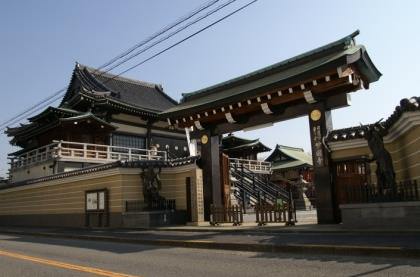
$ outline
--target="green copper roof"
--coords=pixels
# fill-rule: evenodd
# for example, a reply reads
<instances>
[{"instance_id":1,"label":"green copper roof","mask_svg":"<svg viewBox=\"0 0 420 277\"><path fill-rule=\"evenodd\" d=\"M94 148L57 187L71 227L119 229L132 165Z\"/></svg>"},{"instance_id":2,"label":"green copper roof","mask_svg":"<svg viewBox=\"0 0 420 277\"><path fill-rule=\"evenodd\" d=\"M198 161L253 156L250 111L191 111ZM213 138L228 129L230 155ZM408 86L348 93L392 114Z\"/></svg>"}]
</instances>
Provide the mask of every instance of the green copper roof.
<instances>
[{"instance_id":1,"label":"green copper roof","mask_svg":"<svg viewBox=\"0 0 420 277\"><path fill-rule=\"evenodd\" d=\"M308 154L303 151L303 149L299 148L294 148L281 145L278 145L277 147L281 152L290 157L296 160L298 160L306 163L312 165L312 159L311 155Z\"/></svg>"},{"instance_id":2,"label":"green copper roof","mask_svg":"<svg viewBox=\"0 0 420 277\"><path fill-rule=\"evenodd\" d=\"M291 168L302 166L312 166L312 157L301 148L298 148L281 145L276 145L276 147L274 150L266 160L272 162L272 169L275 170ZM275 158L281 156L287 156L288 158L287 160L279 161L275 161Z\"/></svg>"},{"instance_id":3,"label":"green copper roof","mask_svg":"<svg viewBox=\"0 0 420 277\"><path fill-rule=\"evenodd\" d=\"M294 161L286 162L278 164L277 163L273 165L272 166L272 170L281 170L290 169L303 166L312 166L312 164L309 164L305 162L298 160Z\"/></svg>"},{"instance_id":4,"label":"green copper roof","mask_svg":"<svg viewBox=\"0 0 420 277\"><path fill-rule=\"evenodd\" d=\"M354 38L359 32L357 31L342 39L305 53L272 65L250 73L194 92L184 94L180 104L161 113L163 116L170 115L176 116L188 112L193 112L210 108L216 103L220 105L224 105L236 101L242 100L247 97L252 97L258 89L275 85L278 86L287 86L293 82L300 81L305 78L322 70L330 70L339 66L355 63L361 68L361 72L369 83L378 80L381 74L374 66L368 56L364 46L354 44Z\"/></svg>"},{"instance_id":5,"label":"green copper roof","mask_svg":"<svg viewBox=\"0 0 420 277\"><path fill-rule=\"evenodd\" d=\"M333 50L338 46L340 50L352 44L354 37L361 33L357 30L350 35L341 39L323 46L304 53L285 60L252 72L232 79L197 91L188 93L184 93L182 94L185 101L187 101L195 95L201 94L230 84L258 75L262 74L297 61L302 60L306 58L311 57L316 54Z\"/></svg>"},{"instance_id":6,"label":"green copper roof","mask_svg":"<svg viewBox=\"0 0 420 277\"><path fill-rule=\"evenodd\" d=\"M223 137L222 140L221 146L223 150L228 152L235 151L246 151L246 149L259 149L261 153L262 152L270 151L271 149L260 142L259 139L254 139L254 140L242 138L231 134L230 135Z\"/></svg>"}]
</instances>

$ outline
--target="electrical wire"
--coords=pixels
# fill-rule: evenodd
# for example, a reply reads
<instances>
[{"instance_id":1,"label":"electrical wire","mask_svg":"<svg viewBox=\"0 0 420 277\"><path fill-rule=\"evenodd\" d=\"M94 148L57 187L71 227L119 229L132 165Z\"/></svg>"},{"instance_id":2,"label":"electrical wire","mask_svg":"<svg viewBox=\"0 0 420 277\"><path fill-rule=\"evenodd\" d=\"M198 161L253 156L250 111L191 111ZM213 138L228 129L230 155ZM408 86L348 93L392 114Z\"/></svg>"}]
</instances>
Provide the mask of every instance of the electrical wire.
<instances>
[{"instance_id":1,"label":"electrical wire","mask_svg":"<svg viewBox=\"0 0 420 277\"><path fill-rule=\"evenodd\" d=\"M122 58L129 54L138 48L146 44L161 35L177 26L182 23L190 19L201 12L202 11L210 7L220 1L221 0L212 0L194 10L189 14L179 19L175 22L171 24L166 26L162 29L159 31L153 34L144 40L138 43L121 54L107 62L99 67L98 68L98 69L102 69Z\"/></svg>"},{"instance_id":2,"label":"electrical wire","mask_svg":"<svg viewBox=\"0 0 420 277\"><path fill-rule=\"evenodd\" d=\"M238 0L231 0L227 2L226 2L207 13L201 16L181 27L176 30L168 35L162 38L148 46L136 52L124 59L118 63L107 69L104 73L106 73L116 68L130 60L143 53L155 46L165 41L186 29L199 22L203 20L213 14L217 12L231 4L237 1Z\"/></svg>"},{"instance_id":3,"label":"electrical wire","mask_svg":"<svg viewBox=\"0 0 420 277\"><path fill-rule=\"evenodd\" d=\"M103 68L126 56L138 48L142 46L168 31L172 29L182 23L190 19L204 10L212 6L221 0L212 0L203 5L177 20L173 23L165 27L159 31L155 33L146 39L135 45L121 54L115 57L107 62L98 68ZM9 119L5 121L0 124L0 131L3 131L7 125L11 125L32 114L40 110L41 108L45 107L44 103L54 97L60 94L60 97L66 93L67 87L64 87L46 98L26 109L22 112Z\"/></svg>"},{"instance_id":4,"label":"electrical wire","mask_svg":"<svg viewBox=\"0 0 420 277\"><path fill-rule=\"evenodd\" d=\"M132 66L116 75L107 80L103 82L104 84L115 78L120 76L125 73L153 59L171 49L190 39L195 36L230 17L258 1L259 0L253 0L230 13L223 17L204 27L183 39L177 42L153 55ZM46 106L58 100L62 93L66 91L66 88L63 88L44 100L31 107L27 109L23 112L1 124L0 125L0 131L2 131L8 127L4 125L13 124L20 121L24 117L28 116L27 112L31 111L29 115L34 113ZM232 3L237 0L232 0L218 7L222 7L220 9L216 9L206 15L208 16L200 17L203 19L224 7ZM37 110L33 110L36 106L40 106ZM190 26L195 23L190 24L185 25ZM110 70L101 73L104 74ZM133 58L138 55L136 55L131 58ZM49 102L45 102L46 99ZM118 66L122 64L121 62Z\"/></svg>"},{"instance_id":5,"label":"electrical wire","mask_svg":"<svg viewBox=\"0 0 420 277\"><path fill-rule=\"evenodd\" d=\"M143 64L160 55L169 50L186 41L204 31L221 22L225 20L231 16L237 13L258 1L259 0L253 0L230 13L214 22L199 30L181 40L162 50L148 58L147 58L123 71L109 79L104 82L104 83L108 82L113 79L120 76L125 73Z\"/></svg>"}]
</instances>

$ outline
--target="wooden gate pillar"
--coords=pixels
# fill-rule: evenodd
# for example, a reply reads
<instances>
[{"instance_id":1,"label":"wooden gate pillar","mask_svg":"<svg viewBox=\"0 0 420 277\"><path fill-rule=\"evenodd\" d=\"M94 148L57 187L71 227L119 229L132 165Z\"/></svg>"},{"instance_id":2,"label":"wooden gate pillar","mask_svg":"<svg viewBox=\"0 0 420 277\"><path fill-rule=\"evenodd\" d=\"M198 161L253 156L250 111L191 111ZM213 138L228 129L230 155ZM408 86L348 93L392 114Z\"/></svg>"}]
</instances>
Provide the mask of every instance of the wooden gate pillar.
<instances>
[{"instance_id":1,"label":"wooden gate pillar","mask_svg":"<svg viewBox=\"0 0 420 277\"><path fill-rule=\"evenodd\" d=\"M220 151L219 146L220 142L220 138L217 134L212 136L210 132L206 132L201 134L201 155L203 174L203 182L204 204L204 217L206 221L210 220L210 208L211 204L218 206L223 206L222 192L220 180L221 179L220 168Z\"/></svg>"},{"instance_id":2,"label":"wooden gate pillar","mask_svg":"<svg viewBox=\"0 0 420 277\"><path fill-rule=\"evenodd\" d=\"M314 180L317 200L316 200L318 224L328 224L336 222L335 217L336 212L334 209L334 197L331 170L330 154L326 148L323 139L332 128L332 124L331 111L325 109L324 103L319 103L311 106L309 113L309 122L312 151L314 174Z\"/></svg>"}]
</instances>

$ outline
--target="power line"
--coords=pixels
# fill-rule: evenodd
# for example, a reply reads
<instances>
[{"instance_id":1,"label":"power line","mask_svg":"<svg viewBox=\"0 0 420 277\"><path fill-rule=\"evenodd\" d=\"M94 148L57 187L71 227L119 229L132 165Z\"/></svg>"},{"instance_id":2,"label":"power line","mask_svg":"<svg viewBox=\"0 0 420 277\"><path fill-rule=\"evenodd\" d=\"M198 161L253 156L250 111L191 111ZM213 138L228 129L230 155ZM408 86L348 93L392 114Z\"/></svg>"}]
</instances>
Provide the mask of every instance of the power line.
<instances>
[{"instance_id":1,"label":"power line","mask_svg":"<svg viewBox=\"0 0 420 277\"><path fill-rule=\"evenodd\" d=\"M134 51L136 49L142 46L156 38L160 35L170 30L208 8L220 1L221 0L212 0L201 6L193 11L187 15L179 19L175 22L167 26L162 29L141 42L132 47L116 57L107 62L98 68L102 68L112 64L113 63L118 60ZM63 94L67 89L67 87L64 87L36 104L32 106L15 116L7 120L0 124L0 129L1 131L5 129L4 126L13 124L22 119L36 112L40 109L39 106L53 97ZM16 119L19 118L19 120Z\"/></svg>"},{"instance_id":2,"label":"power line","mask_svg":"<svg viewBox=\"0 0 420 277\"><path fill-rule=\"evenodd\" d=\"M10 119L0 124L0 128L4 127L6 125L13 124L16 123L11 121L15 121L17 117L22 117L22 116L26 117L28 113L52 98L57 96L59 95L60 97L62 93L66 91L67 88L65 87L53 93L53 94L42 100L36 104L26 109L22 112L16 115ZM36 111L38 110L37 108Z\"/></svg>"},{"instance_id":3,"label":"power line","mask_svg":"<svg viewBox=\"0 0 420 277\"><path fill-rule=\"evenodd\" d=\"M208 2L202 6L194 10L189 14L179 19L175 22L169 25L168 25L159 31L153 34L144 40L138 43L121 54L102 65L97 69L101 69L104 68L120 59L129 54L138 48L142 46L156 38L161 35L177 26L183 22L190 19L202 11L208 8L216 3L220 1L221 0L214 0Z\"/></svg>"},{"instance_id":4,"label":"power line","mask_svg":"<svg viewBox=\"0 0 420 277\"><path fill-rule=\"evenodd\" d=\"M259 0L254 0L244 5L223 17L192 34L181 40L146 59L142 60L142 61L132 66L109 79L103 82L104 84L117 77L147 62L169 50L182 43L204 31L221 22L233 15L244 9ZM37 109L32 111L29 115L33 114L40 109L58 100L50 97L59 96L61 91L61 93L67 89L65 88L56 92L51 96L46 99L51 99L51 101L45 102L45 99L37 104L37 105L42 104L42 106ZM0 125L0 132L7 128L2 126L7 125L11 122L15 123L23 119L22 116L18 117L19 115L11 119ZM207 14L207 16L200 18L202 19L219 10L227 5L232 3L237 0L232 0L220 6L221 8ZM31 111L35 105L29 109L24 111ZM110 69L107 71L101 73L103 74L109 71ZM190 26L195 23L190 24L186 25ZM23 116L25 117L28 115L26 114ZM22 115L26 112L19 114ZM134 55L131 59L135 57ZM118 66L122 64L121 62Z\"/></svg>"},{"instance_id":5,"label":"power line","mask_svg":"<svg viewBox=\"0 0 420 277\"><path fill-rule=\"evenodd\" d=\"M55 97L49 98L46 102L44 101L45 102L40 104L38 108L29 113L24 114L18 117L16 117L6 125L7 126L2 125L0 128L0 132L4 131L8 126L7 125L12 125L24 119L28 116L33 114L41 109L45 108L46 107L60 99L62 96L61 94L57 94Z\"/></svg>"},{"instance_id":6,"label":"power line","mask_svg":"<svg viewBox=\"0 0 420 277\"><path fill-rule=\"evenodd\" d=\"M105 83L141 65L160 55L165 52L184 42L193 37L206 30L219 23L233 15L237 13L258 1L259 0L253 0L230 13L214 22L199 30L179 41L166 48L146 59L145 59L123 71L109 79L104 82Z\"/></svg>"},{"instance_id":7,"label":"power line","mask_svg":"<svg viewBox=\"0 0 420 277\"><path fill-rule=\"evenodd\" d=\"M155 46L167 40L177 34L181 32L191 26L201 21L206 18L222 9L231 4L237 1L238 0L230 0L220 5L214 9L207 13L201 16L181 27L176 30L168 35L162 38L148 46L138 51L114 65L110 68L105 71L105 73L110 71L114 69L124 63L145 52Z\"/></svg>"}]
</instances>

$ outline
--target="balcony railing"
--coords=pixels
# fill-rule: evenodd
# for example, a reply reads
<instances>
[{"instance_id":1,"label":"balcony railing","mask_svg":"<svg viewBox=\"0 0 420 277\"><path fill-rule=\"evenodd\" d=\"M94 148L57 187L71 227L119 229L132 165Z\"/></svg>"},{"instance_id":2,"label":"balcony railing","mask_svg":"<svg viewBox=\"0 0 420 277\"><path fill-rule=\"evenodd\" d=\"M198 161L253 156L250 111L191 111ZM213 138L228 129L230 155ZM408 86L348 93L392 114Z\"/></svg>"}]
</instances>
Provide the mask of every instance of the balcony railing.
<instances>
[{"instance_id":1,"label":"balcony railing","mask_svg":"<svg viewBox=\"0 0 420 277\"><path fill-rule=\"evenodd\" d=\"M103 163L120 160L130 161L149 160L167 160L167 155L166 151L149 150L145 149L134 148L115 146L94 144L74 142L64 141L54 141L53 143L27 152L21 155L9 157L11 160L11 170L16 169L44 162L53 159L65 161L85 162L98 163Z\"/></svg>"},{"instance_id":2,"label":"balcony railing","mask_svg":"<svg viewBox=\"0 0 420 277\"><path fill-rule=\"evenodd\" d=\"M239 159L233 158L229 158L229 162L232 167L236 167L239 168L242 166L255 173L267 174L271 174L271 164L272 163L263 161L255 160Z\"/></svg>"}]
</instances>

